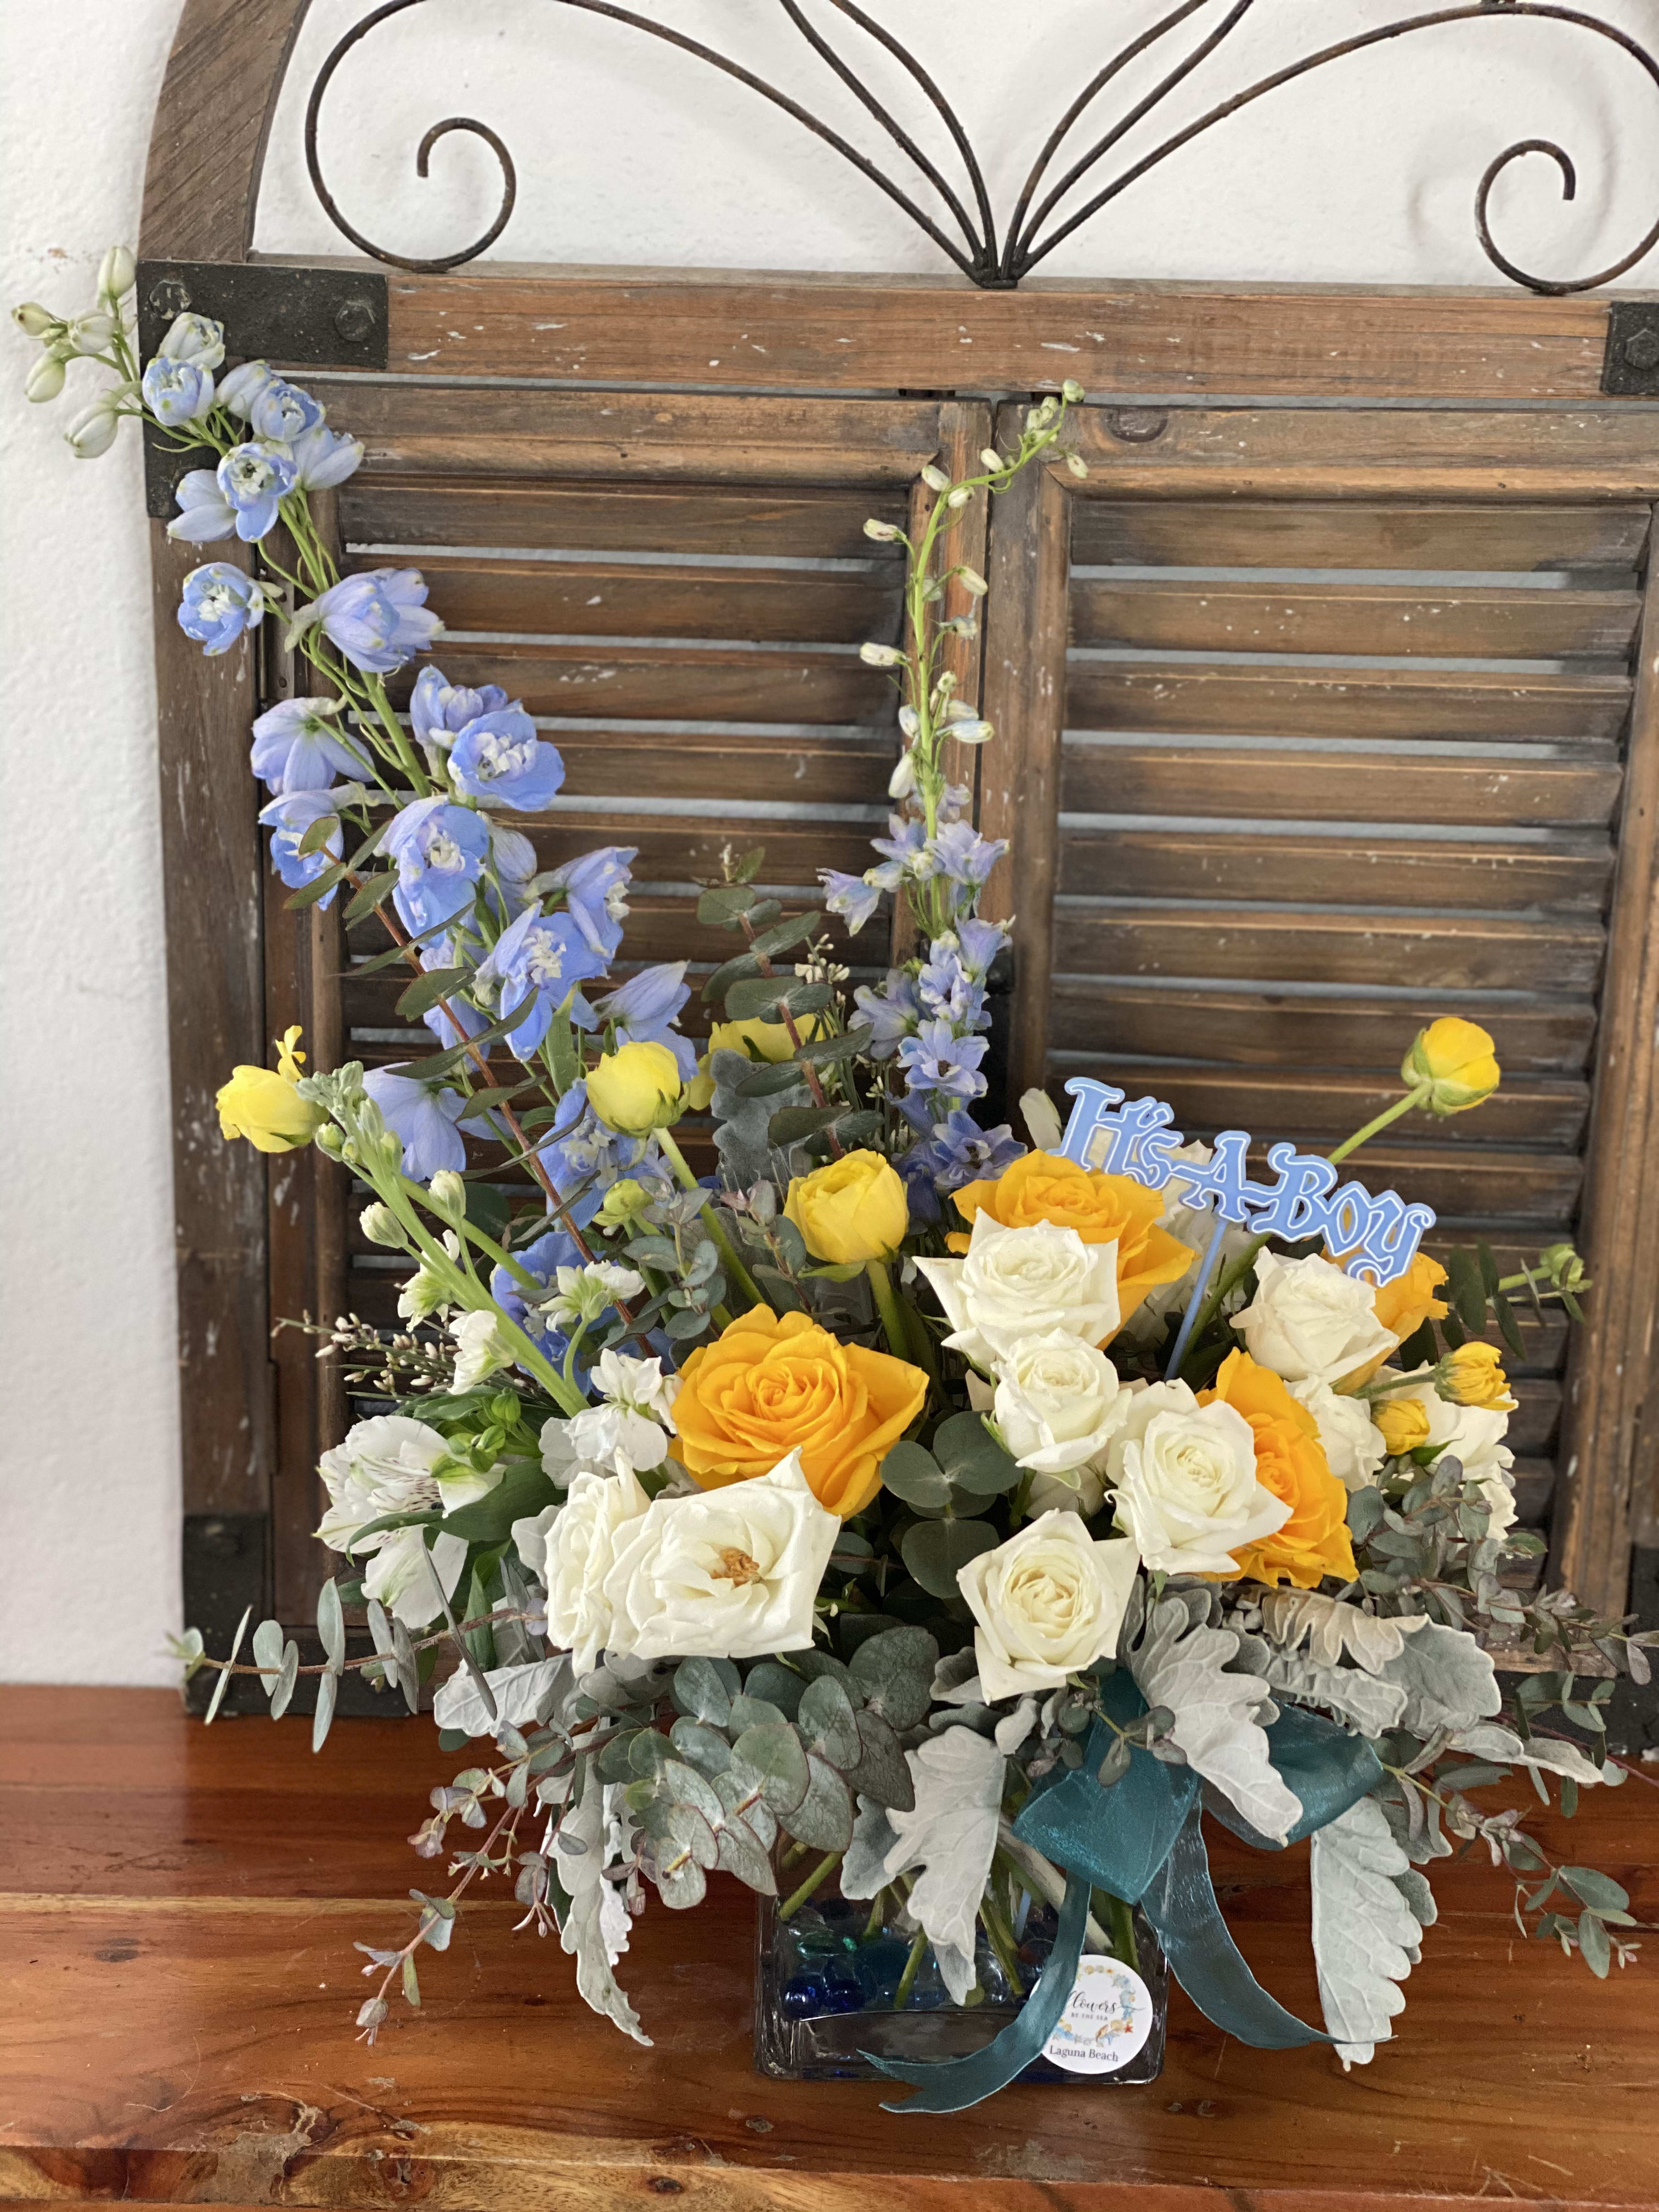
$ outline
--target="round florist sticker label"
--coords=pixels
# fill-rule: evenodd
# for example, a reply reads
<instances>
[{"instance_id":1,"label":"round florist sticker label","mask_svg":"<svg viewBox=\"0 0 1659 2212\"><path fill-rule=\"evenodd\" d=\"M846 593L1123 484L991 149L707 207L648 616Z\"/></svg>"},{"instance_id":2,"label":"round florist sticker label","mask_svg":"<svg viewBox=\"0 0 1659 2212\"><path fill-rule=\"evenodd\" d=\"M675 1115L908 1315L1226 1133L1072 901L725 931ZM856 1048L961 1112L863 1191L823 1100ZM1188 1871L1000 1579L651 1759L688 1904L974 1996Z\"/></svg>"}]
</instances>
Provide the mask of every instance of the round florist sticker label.
<instances>
[{"instance_id":1,"label":"round florist sticker label","mask_svg":"<svg viewBox=\"0 0 1659 2212\"><path fill-rule=\"evenodd\" d=\"M1111 1956L1091 1955L1081 1959L1073 1988L1057 2025L1043 2047L1042 2056L1059 2068L1082 2075L1113 2072L1127 2064L1145 2045L1153 2026L1153 2005L1146 1984L1133 1970Z\"/></svg>"}]
</instances>

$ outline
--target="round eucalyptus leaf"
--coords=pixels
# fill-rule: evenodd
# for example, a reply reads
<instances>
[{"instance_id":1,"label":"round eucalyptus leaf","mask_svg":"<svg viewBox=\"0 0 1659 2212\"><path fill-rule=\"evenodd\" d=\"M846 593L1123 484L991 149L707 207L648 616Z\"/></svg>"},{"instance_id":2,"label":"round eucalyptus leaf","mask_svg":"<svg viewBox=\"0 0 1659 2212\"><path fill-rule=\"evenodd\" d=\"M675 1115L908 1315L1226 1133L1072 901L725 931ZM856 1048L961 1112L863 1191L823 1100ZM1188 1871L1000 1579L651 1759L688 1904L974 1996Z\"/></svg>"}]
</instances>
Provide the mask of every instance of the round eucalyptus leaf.
<instances>
[{"instance_id":1,"label":"round eucalyptus leaf","mask_svg":"<svg viewBox=\"0 0 1659 2212\"><path fill-rule=\"evenodd\" d=\"M944 1515L950 1508L951 1495L950 1481L936 1460L924 1447L907 1439L894 1444L881 1462L881 1479L884 1486L914 1511L930 1517Z\"/></svg>"},{"instance_id":2,"label":"round eucalyptus leaf","mask_svg":"<svg viewBox=\"0 0 1659 2212\"><path fill-rule=\"evenodd\" d=\"M936 1598L953 1598L958 1595L957 1575L961 1568L979 1555L997 1547L997 1534L990 1523L976 1520L920 1521L907 1532L901 1547L904 1565L918 1584ZM860 1656L872 1647L866 1645Z\"/></svg>"}]
</instances>

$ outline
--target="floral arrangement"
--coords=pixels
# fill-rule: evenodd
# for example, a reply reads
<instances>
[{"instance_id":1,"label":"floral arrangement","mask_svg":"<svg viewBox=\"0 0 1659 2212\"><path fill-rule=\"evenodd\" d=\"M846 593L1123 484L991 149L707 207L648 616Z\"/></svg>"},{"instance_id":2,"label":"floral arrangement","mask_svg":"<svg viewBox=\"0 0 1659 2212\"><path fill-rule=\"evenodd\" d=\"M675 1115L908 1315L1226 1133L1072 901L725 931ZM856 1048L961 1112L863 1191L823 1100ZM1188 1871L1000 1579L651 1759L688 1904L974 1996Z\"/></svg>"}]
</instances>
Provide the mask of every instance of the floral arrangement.
<instances>
[{"instance_id":1,"label":"floral arrangement","mask_svg":"<svg viewBox=\"0 0 1659 2212\"><path fill-rule=\"evenodd\" d=\"M422 666L401 713L386 684L441 635L416 570L339 574L311 502L363 458L313 396L253 361L226 371L223 331L184 313L141 371L123 307L132 258L112 252L88 314L16 313L42 345L28 396L55 398L77 357L114 374L68 434L89 458L133 415L211 462L183 476L171 535L246 548L187 577L177 618L210 655L277 619L316 686L259 715L251 738L273 862L297 906L343 898L348 924L377 927L434 1049L400 1066L305 1070L297 1030L218 1094L224 1134L276 1155L314 1144L362 1189L364 1234L409 1263L395 1334L343 1318L321 1345L378 1407L322 1459L323 1538L344 1563L320 1595L319 1668L269 1620L220 1658L182 1638L186 1672L257 1673L277 1716L313 1674L319 1747L348 1668L434 1711L446 1748L485 1747L434 1790L414 1849L451 1870L404 1941L370 1948L360 2026L371 2042L473 1887L500 1879L573 1959L580 1996L631 2037L647 2039L615 1971L647 1899L695 1907L718 1869L799 1921L834 1894L895 1966L883 1981L838 1968L848 2009L997 1999L1006 2026L969 2058L884 2068L918 2089L912 2109L952 2110L1014 2077L1045 2045L1090 1954L1132 1964L1149 1925L1189 1992L1233 2033L1268 2045L1321 2038L1261 1990L1226 1935L1205 1869L1203 1814L1267 1850L1311 1833L1312 1928L1326 2030L1346 2063L1386 2038L1434 1908L1429 1869L1473 1846L1515 1879L1516 1923L1607 1971L1631 1956L1626 1893L1595 1869L1553 1863L1487 1790L1520 1773L1571 1813L1581 1786L1623 1779L1595 1751L1613 1668L1647 1679L1646 1636L1504 1578L1540 1540L1516 1525L1501 1340L1519 1354L1513 1299L1577 1305L1583 1271L1566 1245L1504 1279L1483 1247L1437 1262L1415 1249L1428 1212L1328 1190L1337 1163L1400 1114L1472 1111L1501 1080L1491 1036L1465 1019L1431 1020L1406 1050L1399 1098L1322 1164L1273 1147L1274 1191L1248 1184L1242 1135L1185 1146L1152 1100L1117 1122L1161 1139L1115 1173L1089 1159L1115 1093L1086 1084L1072 1136L1042 1092L1021 1101L1024 1131L982 1126L989 977L1010 932L979 909L1003 847L978 835L945 758L993 738L947 672L945 586L986 587L950 550L959 515L1057 447L1073 386L1032 407L1018 445L960 481L924 470L934 503L915 541L872 520L908 560L904 643L862 649L900 688L892 818L862 877L826 874L823 910L787 915L757 887L763 854L731 855L696 913L731 934L732 957L691 981L685 961L611 972L623 953L632 852L609 847L544 872L523 828L560 790L561 755L517 702ZM837 952L891 901L906 908L915 951L854 991ZM1536 1670L1498 1680L1492 1632L1530 1648ZM1350 1249L1352 1209L1405 1244ZM682 1029L695 983L713 1025L702 1049ZM374 1654L348 1656L346 1617L361 1608Z\"/></svg>"}]
</instances>

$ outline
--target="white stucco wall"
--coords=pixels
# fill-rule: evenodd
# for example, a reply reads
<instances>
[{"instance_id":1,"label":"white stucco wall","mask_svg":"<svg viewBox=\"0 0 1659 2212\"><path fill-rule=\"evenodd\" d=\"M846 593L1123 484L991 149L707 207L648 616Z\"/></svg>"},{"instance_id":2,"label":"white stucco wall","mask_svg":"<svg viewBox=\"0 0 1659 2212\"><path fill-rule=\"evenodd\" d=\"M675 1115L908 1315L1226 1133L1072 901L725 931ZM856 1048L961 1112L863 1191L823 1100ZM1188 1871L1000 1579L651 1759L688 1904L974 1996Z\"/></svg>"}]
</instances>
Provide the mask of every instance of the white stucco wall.
<instances>
[{"instance_id":1,"label":"white stucco wall","mask_svg":"<svg viewBox=\"0 0 1659 2212\"><path fill-rule=\"evenodd\" d=\"M177 1483L166 1053L149 582L136 438L95 465L75 463L55 436L63 417L21 402L27 343L0 329L0 447L4 470L0 650L0 1046L5 1055L0 1201L0 1680L168 1681L162 1638L177 1620ZM615 26L532 0L437 0L383 30L348 63L331 94L323 143L331 182L348 213L391 247L441 252L479 229L495 205L493 166L482 147L450 138L423 186L412 175L413 147L432 120L471 110L501 131L520 164L520 209L500 250L517 258L901 270L936 267L935 252L861 179L738 88ZM1468 214L1475 179L1493 151L1519 137L1557 137L1580 163L1578 202L1564 210L1547 162L1511 172L1493 206L1499 238L1520 259L1571 274L1627 251L1659 208L1659 93L1612 48L1562 28L1510 20L1465 24L1382 47L1275 96L1139 185L1048 264L1052 273L1420 283L1487 282ZM103 246L134 234L149 124L179 0L0 0L1 300L85 305ZM1005 207L1031 150L1110 41L1153 21L1151 0L869 0L957 100ZM306 184L298 132L305 94L322 54L368 0L316 0L274 131L258 242L291 253L342 250ZM1388 20L1377 0L1283 0L1261 9L1168 114L1171 129L1292 54ZM780 11L736 0L635 0L663 20L708 38L859 131ZM1659 0L1600 0L1603 16L1659 45ZM1659 287L1659 255L1625 281Z\"/></svg>"}]
</instances>

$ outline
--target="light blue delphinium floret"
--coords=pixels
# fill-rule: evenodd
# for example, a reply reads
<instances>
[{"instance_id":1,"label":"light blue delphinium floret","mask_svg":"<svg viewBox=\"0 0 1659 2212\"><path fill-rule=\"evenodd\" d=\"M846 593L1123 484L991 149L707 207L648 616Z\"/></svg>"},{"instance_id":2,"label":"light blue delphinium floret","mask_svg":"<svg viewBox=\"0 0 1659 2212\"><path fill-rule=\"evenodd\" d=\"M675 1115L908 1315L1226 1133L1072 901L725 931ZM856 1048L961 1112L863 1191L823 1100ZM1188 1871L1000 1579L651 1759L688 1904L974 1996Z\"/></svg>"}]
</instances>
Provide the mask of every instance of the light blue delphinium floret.
<instances>
[{"instance_id":1,"label":"light blue delphinium floret","mask_svg":"<svg viewBox=\"0 0 1659 2212\"><path fill-rule=\"evenodd\" d=\"M442 1169L459 1172L465 1164L465 1145L457 1125L465 1108L465 1098L452 1088L404 1075L399 1066L369 1070L363 1077L363 1090L376 1103L387 1127L403 1143L402 1173L424 1183Z\"/></svg>"},{"instance_id":2,"label":"light blue delphinium floret","mask_svg":"<svg viewBox=\"0 0 1659 2212\"><path fill-rule=\"evenodd\" d=\"M507 1035L513 1050L522 1058L535 1050L545 1036L555 1012L576 985L603 973L603 962L585 942L569 915L544 915L535 907L526 908L502 935L477 973L479 989L492 994L498 990L501 1016L522 1011L523 1018Z\"/></svg>"},{"instance_id":3,"label":"light blue delphinium floret","mask_svg":"<svg viewBox=\"0 0 1659 2212\"><path fill-rule=\"evenodd\" d=\"M337 820L323 847L301 854L298 847L315 822L336 811L332 795L318 790L302 789L284 793L268 803L258 813L258 822L271 830L270 850L272 863L283 884L296 890L313 880L343 856L343 835ZM336 889L331 888L318 902L325 909L332 902Z\"/></svg>"},{"instance_id":4,"label":"light blue delphinium floret","mask_svg":"<svg viewBox=\"0 0 1659 2212\"><path fill-rule=\"evenodd\" d=\"M890 1059L902 1040L913 1034L924 1016L914 979L900 969L891 969L879 992L868 984L857 987L854 998L862 1020L871 1027L872 1033L868 1049L873 1060Z\"/></svg>"},{"instance_id":5,"label":"light blue delphinium floret","mask_svg":"<svg viewBox=\"0 0 1659 2212\"><path fill-rule=\"evenodd\" d=\"M144 402L158 422L167 428L179 428L206 416L215 403L215 385L212 372L191 362L173 361L158 355L146 368L140 385Z\"/></svg>"},{"instance_id":6,"label":"light blue delphinium floret","mask_svg":"<svg viewBox=\"0 0 1659 2212\"><path fill-rule=\"evenodd\" d=\"M158 348L158 356L170 361L185 362L208 370L216 370L222 363L225 356L223 325L212 318L188 312L177 315Z\"/></svg>"},{"instance_id":7,"label":"light blue delphinium floret","mask_svg":"<svg viewBox=\"0 0 1659 2212\"><path fill-rule=\"evenodd\" d=\"M228 562L213 562L193 569L185 580L177 618L185 634L201 644L210 658L225 653L246 630L258 626L268 605L263 586Z\"/></svg>"},{"instance_id":8,"label":"light blue delphinium floret","mask_svg":"<svg viewBox=\"0 0 1659 2212\"><path fill-rule=\"evenodd\" d=\"M338 775L356 779L369 772L371 764L366 754L340 726L341 702L336 698L301 697L283 701L257 719L252 727L251 763L254 775L264 779L273 794L326 788Z\"/></svg>"},{"instance_id":9,"label":"light blue delphinium floret","mask_svg":"<svg viewBox=\"0 0 1659 2212\"><path fill-rule=\"evenodd\" d=\"M475 688L451 684L439 668L429 665L418 672L410 695L410 714L415 734L424 745L447 750L462 730L477 718L507 706L507 695L502 687L492 684Z\"/></svg>"},{"instance_id":10,"label":"light blue delphinium floret","mask_svg":"<svg viewBox=\"0 0 1659 2212\"><path fill-rule=\"evenodd\" d=\"M398 813L382 833L379 848L396 862L399 878L392 896L407 928L418 936L470 908L489 843L489 824L478 813L434 796L413 801Z\"/></svg>"},{"instance_id":11,"label":"light blue delphinium floret","mask_svg":"<svg viewBox=\"0 0 1659 2212\"><path fill-rule=\"evenodd\" d=\"M683 1080L689 1082L696 1072L696 1054L693 1045L672 1026L691 994L684 980L686 962L655 964L641 969L599 1002L595 1011L599 1026L615 1026L620 1042L660 1043L673 1051Z\"/></svg>"},{"instance_id":12,"label":"light blue delphinium floret","mask_svg":"<svg viewBox=\"0 0 1659 2212\"><path fill-rule=\"evenodd\" d=\"M242 363L219 380L219 404L234 416L245 420L249 417L253 403L266 386L278 380L265 361L253 360Z\"/></svg>"},{"instance_id":13,"label":"light blue delphinium floret","mask_svg":"<svg viewBox=\"0 0 1659 2212\"><path fill-rule=\"evenodd\" d=\"M258 441L235 447L220 460L216 473L220 493L234 513L236 534L246 542L255 542L264 538L278 520L280 500L295 488L296 471L292 453L287 446L273 441Z\"/></svg>"},{"instance_id":14,"label":"light blue delphinium floret","mask_svg":"<svg viewBox=\"0 0 1659 2212\"><path fill-rule=\"evenodd\" d=\"M351 574L331 587L296 616L296 622L319 621L328 636L353 665L365 672L384 674L396 670L417 652L427 648L443 627L438 617L424 606L428 586L418 570L379 569Z\"/></svg>"},{"instance_id":15,"label":"light blue delphinium floret","mask_svg":"<svg viewBox=\"0 0 1659 2212\"><path fill-rule=\"evenodd\" d=\"M556 746L538 738L533 721L520 706L515 702L483 714L468 722L454 739L449 762L451 776L458 789L477 799L526 812L544 811L563 784L565 766Z\"/></svg>"},{"instance_id":16,"label":"light blue delphinium floret","mask_svg":"<svg viewBox=\"0 0 1659 2212\"><path fill-rule=\"evenodd\" d=\"M194 543L210 542L235 533L238 514L221 490L216 471L204 469L189 471L181 478L174 495L181 514L167 525L168 537Z\"/></svg>"},{"instance_id":17,"label":"light blue delphinium floret","mask_svg":"<svg viewBox=\"0 0 1659 2212\"><path fill-rule=\"evenodd\" d=\"M319 490L334 488L351 476L362 464L365 453L362 441L319 424L302 433L292 444L297 487L303 490Z\"/></svg>"},{"instance_id":18,"label":"light blue delphinium floret","mask_svg":"<svg viewBox=\"0 0 1659 2212\"><path fill-rule=\"evenodd\" d=\"M281 378L273 376L253 394L247 410L247 420L256 439L278 441L291 446L302 434L321 425L325 418L325 408L310 393Z\"/></svg>"},{"instance_id":19,"label":"light blue delphinium floret","mask_svg":"<svg viewBox=\"0 0 1659 2212\"><path fill-rule=\"evenodd\" d=\"M828 912L839 915L846 921L848 935L856 935L872 917L881 903L881 886L869 883L865 878L832 870L820 871L820 879L828 890L824 904Z\"/></svg>"},{"instance_id":20,"label":"light blue delphinium floret","mask_svg":"<svg viewBox=\"0 0 1659 2212\"><path fill-rule=\"evenodd\" d=\"M989 1046L984 1036L957 1036L948 1023L938 1018L923 1022L915 1035L906 1037L898 1048L898 1060L912 1092L969 1100L983 1094L987 1087L984 1077L975 1072Z\"/></svg>"},{"instance_id":21,"label":"light blue delphinium floret","mask_svg":"<svg viewBox=\"0 0 1659 2212\"><path fill-rule=\"evenodd\" d=\"M614 957L622 942L623 923L628 913L627 895L631 862L637 855L637 848L602 848L562 865L545 878L548 890L562 892L567 909L587 944L607 961Z\"/></svg>"}]
</instances>

